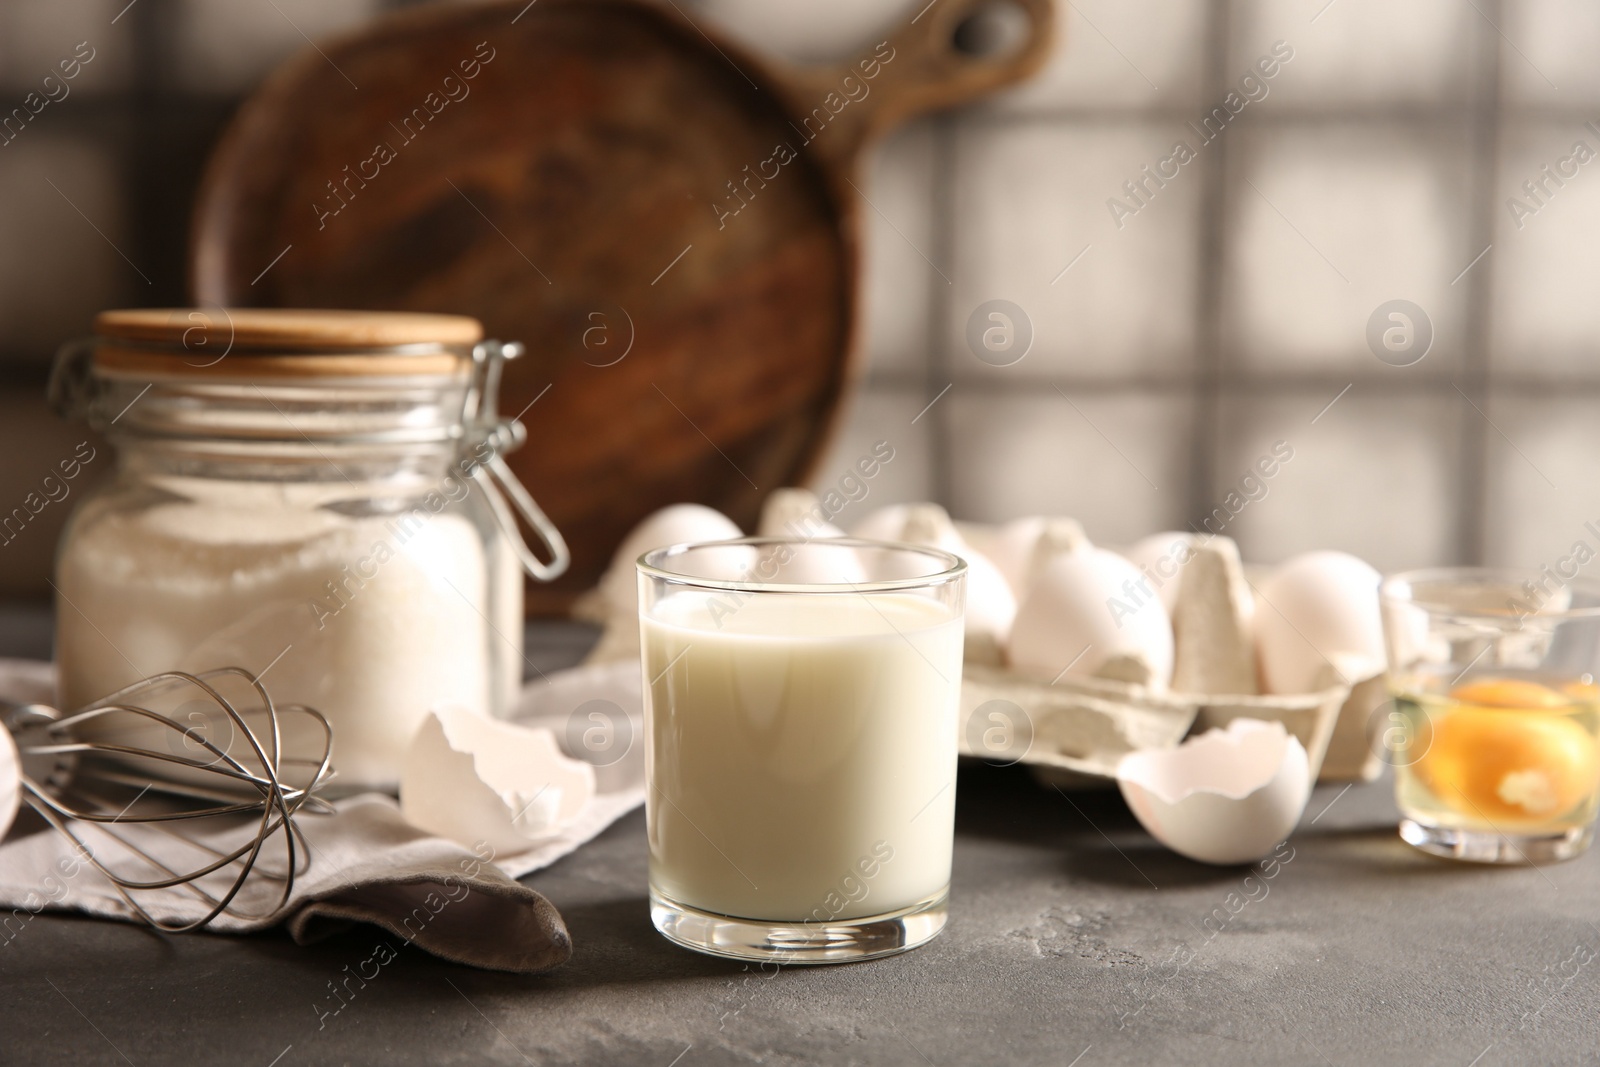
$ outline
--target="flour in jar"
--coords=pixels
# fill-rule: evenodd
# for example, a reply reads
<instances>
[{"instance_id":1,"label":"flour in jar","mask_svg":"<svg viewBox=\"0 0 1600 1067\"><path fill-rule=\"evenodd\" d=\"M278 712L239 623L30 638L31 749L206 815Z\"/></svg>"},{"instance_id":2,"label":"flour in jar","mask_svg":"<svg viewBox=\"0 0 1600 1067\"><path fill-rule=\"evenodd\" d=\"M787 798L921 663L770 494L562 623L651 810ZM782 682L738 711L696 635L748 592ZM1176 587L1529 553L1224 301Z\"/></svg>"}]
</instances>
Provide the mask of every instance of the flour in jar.
<instances>
[{"instance_id":1,"label":"flour in jar","mask_svg":"<svg viewBox=\"0 0 1600 1067\"><path fill-rule=\"evenodd\" d=\"M521 626L520 573L515 566L489 566L482 537L467 519L450 511L350 516L322 507L283 507L284 487L245 487L220 500L211 488L203 499L160 503L136 511L88 509L81 517L58 567L61 602L57 640L61 706L74 709L156 671L241 666L260 673L276 703L305 703L326 714L334 729L334 761L342 783L393 788L404 751L429 709L452 705L487 715L507 701L518 681L521 648L495 650L490 642L516 640ZM272 506L248 507L250 492L273 494ZM493 572L507 576L498 589L489 588Z\"/></svg>"}]
</instances>

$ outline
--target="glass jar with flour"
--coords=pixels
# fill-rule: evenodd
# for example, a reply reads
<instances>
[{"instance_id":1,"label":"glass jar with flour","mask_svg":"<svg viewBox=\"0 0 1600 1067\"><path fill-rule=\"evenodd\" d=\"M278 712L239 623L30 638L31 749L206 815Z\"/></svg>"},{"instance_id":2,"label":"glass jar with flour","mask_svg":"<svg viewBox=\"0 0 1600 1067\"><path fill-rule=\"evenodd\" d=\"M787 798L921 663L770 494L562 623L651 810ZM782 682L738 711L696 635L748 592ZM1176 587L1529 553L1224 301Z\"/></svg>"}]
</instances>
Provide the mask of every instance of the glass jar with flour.
<instances>
[{"instance_id":1,"label":"glass jar with flour","mask_svg":"<svg viewBox=\"0 0 1600 1067\"><path fill-rule=\"evenodd\" d=\"M157 671L241 666L260 675L279 703L307 703L323 712L334 726L334 760L341 784L393 788L413 733L430 708L452 705L493 716L513 702L522 671L522 572L547 581L566 567L567 548L500 457L522 442L521 424L501 421L495 410L501 364L521 347L483 340L479 322L459 316L321 311L148 309L102 313L92 339L63 348L50 385L58 410L84 419L115 446L116 475L78 505L63 536L57 563L57 651L61 707L76 708ZM517 513L543 541L546 563L522 541Z\"/></svg>"}]
</instances>

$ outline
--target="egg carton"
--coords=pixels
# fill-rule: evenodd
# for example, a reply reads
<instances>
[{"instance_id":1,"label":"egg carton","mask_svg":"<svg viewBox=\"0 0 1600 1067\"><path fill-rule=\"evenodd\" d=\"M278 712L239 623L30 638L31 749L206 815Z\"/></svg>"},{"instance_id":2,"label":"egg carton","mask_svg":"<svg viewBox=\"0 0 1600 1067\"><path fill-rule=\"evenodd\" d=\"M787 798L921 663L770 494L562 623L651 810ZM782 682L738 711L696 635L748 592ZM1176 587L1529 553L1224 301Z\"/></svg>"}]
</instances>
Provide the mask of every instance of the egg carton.
<instances>
[{"instance_id":1,"label":"egg carton","mask_svg":"<svg viewBox=\"0 0 1600 1067\"><path fill-rule=\"evenodd\" d=\"M993 763L1029 765L1043 782L1067 788L1092 788L1110 785L1120 758L1134 751L1175 747L1187 736L1246 718L1279 723L1305 747L1313 777L1320 781L1371 780L1381 769L1381 762L1368 743L1367 721L1383 697L1382 676L1362 680L1353 686L1334 681L1313 693L1277 695L1188 694L1110 679L1070 677L1048 685L999 668L968 665L962 683L961 753Z\"/></svg>"},{"instance_id":2,"label":"egg carton","mask_svg":"<svg viewBox=\"0 0 1600 1067\"><path fill-rule=\"evenodd\" d=\"M1119 650L1089 675L1075 674L1048 684L1008 666L1010 617L990 607L978 610L973 588L1017 588L1057 554L1093 550L1078 523L1066 518L1022 520L1003 526L953 522L941 506L925 504L885 506L852 528L853 536L936 545L963 555L970 569L960 751L992 762L1025 763L1058 784L1086 785L1111 781L1118 761L1129 752L1176 747L1185 737L1247 718L1279 723L1305 747L1313 776L1322 781L1371 780L1383 767L1368 727L1387 695L1370 662L1342 657L1310 682L1311 692L1270 695L1216 692L1229 687L1255 685L1257 673L1249 610L1266 571L1243 565L1235 542L1219 535L1191 545L1173 624L1192 636L1177 646L1177 664L1167 663L1174 689L1152 685L1154 658ZM584 596L573 614L606 627L587 663L639 658L634 561L641 552L662 543L738 536L739 530L725 517L700 505L678 504L653 514L623 542L599 588ZM840 536L815 494L801 489L780 489L768 496L758 531L764 535ZM994 563L972 544L997 552ZM1182 536L1155 535L1146 542Z\"/></svg>"}]
</instances>

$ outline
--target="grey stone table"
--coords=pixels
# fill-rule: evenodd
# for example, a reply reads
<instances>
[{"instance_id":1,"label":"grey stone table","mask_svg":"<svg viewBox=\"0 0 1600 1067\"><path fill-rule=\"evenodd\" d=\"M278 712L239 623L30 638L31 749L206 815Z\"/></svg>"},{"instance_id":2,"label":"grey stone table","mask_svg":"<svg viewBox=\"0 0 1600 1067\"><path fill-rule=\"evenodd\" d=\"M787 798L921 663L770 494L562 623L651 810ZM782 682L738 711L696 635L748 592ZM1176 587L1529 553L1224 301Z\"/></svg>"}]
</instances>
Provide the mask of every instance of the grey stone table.
<instances>
[{"instance_id":1,"label":"grey stone table","mask_svg":"<svg viewBox=\"0 0 1600 1067\"><path fill-rule=\"evenodd\" d=\"M65 916L40 916L0 949L0 1063L149 1064L583 1063L675 1067L721 1064L1054 1064L1422 1064L1597 1063L1600 1047L1600 853L1544 869L1489 869L1444 863L1414 853L1397 838L1388 784L1318 788L1297 834L1269 870L1204 868L1165 851L1145 836L1114 793L1059 793L1036 785L1023 770L969 766L960 773L951 924L936 942L899 958L828 968L753 969L676 949L653 932L647 914L644 820L637 812L567 859L527 879L562 910L576 945L571 963L546 977L512 977L463 969L406 949L339 1014L318 1025L328 982L371 954L378 932L354 932L306 949L279 935L163 937L129 926ZM577 630L543 628L532 642L546 670L581 653L586 638ZM0 615L0 651L42 651L38 628Z\"/></svg>"}]
</instances>

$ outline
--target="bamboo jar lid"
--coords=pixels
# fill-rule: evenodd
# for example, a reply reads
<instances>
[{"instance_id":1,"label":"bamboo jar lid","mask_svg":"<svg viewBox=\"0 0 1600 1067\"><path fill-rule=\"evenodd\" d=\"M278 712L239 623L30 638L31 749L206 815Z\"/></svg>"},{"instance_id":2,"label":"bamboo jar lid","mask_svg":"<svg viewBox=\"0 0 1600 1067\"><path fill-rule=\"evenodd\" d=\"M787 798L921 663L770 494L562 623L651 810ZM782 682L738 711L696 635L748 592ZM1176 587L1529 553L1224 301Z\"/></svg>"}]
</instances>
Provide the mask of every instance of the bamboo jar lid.
<instances>
[{"instance_id":1,"label":"bamboo jar lid","mask_svg":"<svg viewBox=\"0 0 1600 1067\"><path fill-rule=\"evenodd\" d=\"M149 308L105 311L95 317L94 330L99 339L94 358L96 370L114 374L149 375L192 374L199 371L220 376L257 378L446 375L464 372L469 348L484 337L478 320L459 315L308 309Z\"/></svg>"}]
</instances>

